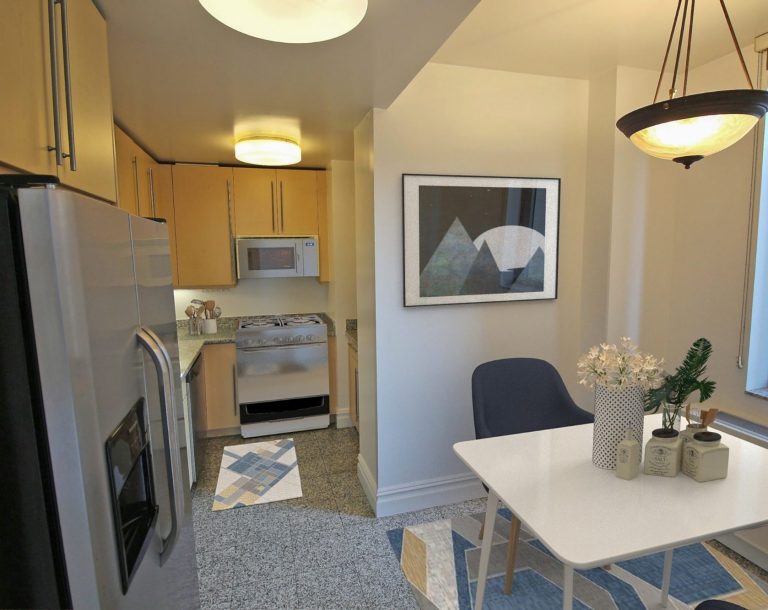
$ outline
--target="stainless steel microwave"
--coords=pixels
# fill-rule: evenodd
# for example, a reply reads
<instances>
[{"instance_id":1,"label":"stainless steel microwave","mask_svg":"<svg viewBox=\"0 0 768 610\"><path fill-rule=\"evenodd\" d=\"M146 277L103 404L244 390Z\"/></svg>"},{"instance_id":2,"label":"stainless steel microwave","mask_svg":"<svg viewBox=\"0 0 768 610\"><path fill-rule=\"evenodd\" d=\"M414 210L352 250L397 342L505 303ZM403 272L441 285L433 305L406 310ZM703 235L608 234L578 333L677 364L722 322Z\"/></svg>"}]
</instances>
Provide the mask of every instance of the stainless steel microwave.
<instances>
[{"instance_id":1,"label":"stainless steel microwave","mask_svg":"<svg viewBox=\"0 0 768 610\"><path fill-rule=\"evenodd\" d=\"M274 238L266 237L246 237L237 239L237 270L239 279L287 277L317 277L319 273L319 266L318 241L315 236L307 237Z\"/></svg>"}]
</instances>

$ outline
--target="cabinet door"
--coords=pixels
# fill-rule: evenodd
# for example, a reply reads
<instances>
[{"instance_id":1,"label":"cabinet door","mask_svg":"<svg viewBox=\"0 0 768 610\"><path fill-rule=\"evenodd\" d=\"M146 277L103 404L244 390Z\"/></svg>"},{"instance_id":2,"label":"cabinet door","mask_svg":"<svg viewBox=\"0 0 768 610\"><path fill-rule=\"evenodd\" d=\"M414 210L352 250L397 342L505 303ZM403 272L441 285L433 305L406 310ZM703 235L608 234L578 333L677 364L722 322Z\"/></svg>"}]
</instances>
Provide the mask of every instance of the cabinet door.
<instances>
[{"instance_id":1,"label":"cabinet door","mask_svg":"<svg viewBox=\"0 0 768 610\"><path fill-rule=\"evenodd\" d=\"M70 65L73 124L69 126L67 119L63 55L62 48L58 50L61 91L60 95L61 103L62 146L66 152L71 152L67 138L68 128L74 130L74 136L77 164L76 172L70 169L70 159L65 159L64 165L59 167L59 176L61 183L109 201L116 201L115 169L112 109L107 40L107 29L105 21L90 0L67 0L68 14L67 22L70 56Z\"/></svg>"},{"instance_id":2,"label":"cabinet door","mask_svg":"<svg viewBox=\"0 0 768 610\"><path fill-rule=\"evenodd\" d=\"M176 236L176 244L179 287L231 286L236 283L233 249L234 245L231 209L231 187L232 169L215 166L174 165L172 170Z\"/></svg>"},{"instance_id":3,"label":"cabinet door","mask_svg":"<svg viewBox=\"0 0 768 610\"><path fill-rule=\"evenodd\" d=\"M136 165L138 189L138 197L139 215L146 217L158 217L156 196L152 189L152 182L151 178L154 174L154 169L157 164L144 150L137 146L138 150L136 160Z\"/></svg>"},{"instance_id":4,"label":"cabinet door","mask_svg":"<svg viewBox=\"0 0 768 610\"><path fill-rule=\"evenodd\" d=\"M206 411L207 429L211 431L220 430L230 430L240 426L239 416L236 395L237 373L236 366L236 352L234 344L205 345L203 352L205 375Z\"/></svg>"},{"instance_id":5,"label":"cabinet door","mask_svg":"<svg viewBox=\"0 0 768 610\"><path fill-rule=\"evenodd\" d=\"M313 170L277 170L280 233L286 235L300 236L305 235L318 235L317 179L317 172Z\"/></svg>"},{"instance_id":6,"label":"cabinet door","mask_svg":"<svg viewBox=\"0 0 768 610\"><path fill-rule=\"evenodd\" d=\"M168 230L171 260L171 267L174 287L179 285L176 243L176 229L172 172L172 166L168 164L155 164L150 169L150 184L154 202L155 216L166 220Z\"/></svg>"},{"instance_id":7,"label":"cabinet door","mask_svg":"<svg viewBox=\"0 0 768 610\"><path fill-rule=\"evenodd\" d=\"M358 428L358 404L359 394L358 371L358 353L353 347L349 346L348 350L349 394L349 401L350 417L355 428Z\"/></svg>"},{"instance_id":8,"label":"cabinet door","mask_svg":"<svg viewBox=\"0 0 768 610\"><path fill-rule=\"evenodd\" d=\"M0 97L0 115L3 119L0 131L0 162L30 173L56 175L55 153L46 149L54 144L52 124L53 111L50 85L48 20L47 3L39 0L1 0L0 8L0 81L3 85Z\"/></svg>"},{"instance_id":9,"label":"cabinet door","mask_svg":"<svg viewBox=\"0 0 768 610\"><path fill-rule=\"evenodd\" d=\"M132 214L138 215L139 211L137 187L137 158L136 149L138 148L131 138L121 129L115 125L114 129L118 195L117 201L118 207Z\"/></svg>"},{"instance_id":10,"label":"cabinet door","mask_svg":"<svg viewBox=\"0 0 768 610\"><path fill-rule=\"evenodd\" d=\"M330 211L327 204L326 177L325 172L317 172L317 197L318 219L319 261L319 276L318 281L322 283L327 283L331 281L332 277L330 250L331 230L330 232L331 220Z\"/></svg>"},{"instance_id":11,"label":"cabinet door","mask_svg":"<svg viewBox=\"0 0 768 610\"><path fill-rule=\"evenodd\" d=\"M276 191L277 186L275 170L259 169L235 168L233 172L234 188L235 234L239 236L269 236L278 234Z\"/></svg>"}]
</instances>

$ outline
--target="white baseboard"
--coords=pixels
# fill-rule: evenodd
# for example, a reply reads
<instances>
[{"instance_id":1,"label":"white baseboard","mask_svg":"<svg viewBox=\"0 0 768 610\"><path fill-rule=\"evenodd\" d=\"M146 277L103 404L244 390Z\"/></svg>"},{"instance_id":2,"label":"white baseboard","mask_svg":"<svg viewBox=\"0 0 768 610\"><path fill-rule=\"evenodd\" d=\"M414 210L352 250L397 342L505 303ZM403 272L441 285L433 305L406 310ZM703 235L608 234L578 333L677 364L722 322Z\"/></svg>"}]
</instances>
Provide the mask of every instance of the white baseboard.
<instances>
[{"instance_id":1,"label":"white baseboard","mask_svg":"<svg viewBox=\"0 0 768 610\"><path fill-rule=\"evenodd\" d=\"M478 478L469 472L464 474L454 475L378 489L376 507L376 517L381 517L464 501L485 496L485 492Z\"/></svg>"},{"instance_id":2,"label":"white baseboard","mask_svg":"<svg viewBox=\"0 0 768 610\"><path fill-rule=\"evenodd\" d=\"M344 411L339 411L331 416L331 417L335 419L336 427L339 429L352 427L353 423L350 414L348 410Z\"/></svg>"},{"instance_id":3,"label":"white baseboard","mask_svg":"<svg viewBox=\"0 0 768 610\"><path fill-rule=\"evenodd\" d=\"M377 482L364 459L362 454L358 454L358 462L357 469L358 477L367 499L371 507L376 511Z\"/></svg>"}]
</instances>

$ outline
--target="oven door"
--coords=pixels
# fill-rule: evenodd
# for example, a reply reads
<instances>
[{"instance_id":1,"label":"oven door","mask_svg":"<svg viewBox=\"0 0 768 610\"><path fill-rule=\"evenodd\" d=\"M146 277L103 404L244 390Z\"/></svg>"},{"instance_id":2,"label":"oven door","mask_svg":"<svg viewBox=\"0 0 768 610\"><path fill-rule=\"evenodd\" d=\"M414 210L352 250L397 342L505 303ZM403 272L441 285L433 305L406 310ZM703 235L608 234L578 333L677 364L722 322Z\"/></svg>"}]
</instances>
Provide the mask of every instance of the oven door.
<instances>
[{"instance_id":1,"label":"oven door","mask_svg":"<svg viewBox=\"0 0 768 610\"><path fill-rule=\"evenodd\" d=\"M237 267L239 279L287 277L297 277L303 275L301 240L294 239L268 238L242 238L237 240Z\"/></svg>"},{"instance_id":2,"label":"oven door","mask_svg":"<svg viewBox=\"0 0 768 610\"><path fill-rule=\"evenodd\" d=\"M328 356L327 343L237 349L238 403L244 404L328 395L329 389Z\"/></svg>"}]
</instances>

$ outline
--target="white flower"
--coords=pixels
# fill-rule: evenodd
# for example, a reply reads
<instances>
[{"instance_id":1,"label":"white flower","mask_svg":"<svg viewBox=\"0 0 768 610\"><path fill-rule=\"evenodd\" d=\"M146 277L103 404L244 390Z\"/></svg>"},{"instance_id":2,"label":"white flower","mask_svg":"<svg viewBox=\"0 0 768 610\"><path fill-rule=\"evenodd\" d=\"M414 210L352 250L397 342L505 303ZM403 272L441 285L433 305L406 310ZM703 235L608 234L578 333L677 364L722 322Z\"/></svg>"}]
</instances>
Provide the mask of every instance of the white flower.
<instances>
[{"instance_id":1,"label":"white flower","mask_svg":"<svg viewBox=\"0 0 768 610\"><path fill-rule=\"evenodd\" d=\"M622 387L637 385L644 389L658 388L662 383L664 378L664 373L662 369L663 359L658 359L649 354L644 354L638 351L638 347L634 345L629 337L621 337L618 346L614 344L602 343L598 346L594 346L578 359L577 366L580 384L585 385L591 388L596 384L612 387Z\"/></svg>"}]
</instances>

